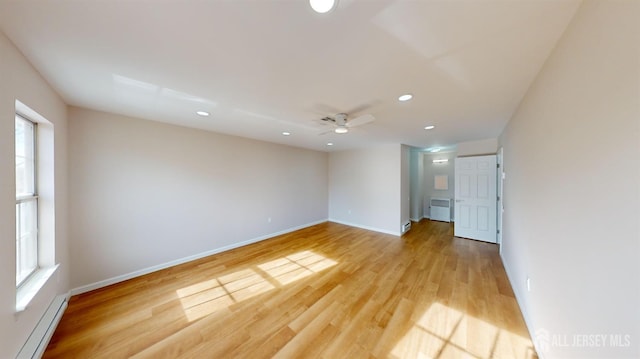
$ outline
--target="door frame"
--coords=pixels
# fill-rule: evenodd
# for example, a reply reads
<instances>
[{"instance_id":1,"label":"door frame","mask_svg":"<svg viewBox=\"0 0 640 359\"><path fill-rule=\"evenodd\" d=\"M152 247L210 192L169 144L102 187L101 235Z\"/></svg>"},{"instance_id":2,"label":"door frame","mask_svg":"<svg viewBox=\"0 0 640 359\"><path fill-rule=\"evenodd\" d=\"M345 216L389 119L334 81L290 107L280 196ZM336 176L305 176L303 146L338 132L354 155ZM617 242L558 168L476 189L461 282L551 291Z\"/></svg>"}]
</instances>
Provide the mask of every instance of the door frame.
<instances>
[{"instance_id":1,"label":"door frame","mask_svg":"<svg viewBox=\"0 0 640 359\"><path fill-rule=\"evenodd\" d=\"M498 165L497 172L497 189L498 193L497 214L497 242L499 246L499 252L502 253L503 227L503 219L504 207L503 203L504 199L504 148L500 147L497 154L497 161Z\"/></svg>"}]
</instances>

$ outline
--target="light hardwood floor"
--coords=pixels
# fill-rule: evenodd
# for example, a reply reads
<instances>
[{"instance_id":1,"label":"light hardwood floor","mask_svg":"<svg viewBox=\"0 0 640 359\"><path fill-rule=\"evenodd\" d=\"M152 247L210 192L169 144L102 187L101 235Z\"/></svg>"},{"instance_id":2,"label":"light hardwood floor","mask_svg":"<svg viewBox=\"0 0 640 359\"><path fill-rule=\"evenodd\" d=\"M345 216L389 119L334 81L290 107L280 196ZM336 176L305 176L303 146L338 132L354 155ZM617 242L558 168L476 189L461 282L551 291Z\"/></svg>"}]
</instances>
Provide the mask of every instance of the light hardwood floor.
<instances>
[{"instance_id":1,"label":"light hardwood floor","mask_svg":"<svg viewBox=\"0 0 640 359\"><path fill-rule=\"evenodd\" d=\"M453 237L453 225L423 220L401 238L333 223L325 223L237 249L191 262L73 297L45 353L46 358L375 358L536 358L535 352L500 259L497 245Z\"/></svg>"}]
</instances>

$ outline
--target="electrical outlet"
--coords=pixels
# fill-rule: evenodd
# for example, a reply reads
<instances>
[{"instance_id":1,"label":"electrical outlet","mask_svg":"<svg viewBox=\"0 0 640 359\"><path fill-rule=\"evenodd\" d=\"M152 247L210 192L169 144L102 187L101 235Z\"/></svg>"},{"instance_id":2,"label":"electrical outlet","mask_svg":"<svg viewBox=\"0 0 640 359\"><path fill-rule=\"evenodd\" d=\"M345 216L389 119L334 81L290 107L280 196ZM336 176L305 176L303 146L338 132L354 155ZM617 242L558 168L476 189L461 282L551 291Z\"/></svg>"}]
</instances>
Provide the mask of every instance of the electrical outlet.
<instances>
[{"instance_id":1,"label":"electrical outlet","mask_svg":"<svg viewBox=\"0 0 640 359\"><path fill-rule=\"evenodd\" d=\"M528 293L529 292L531 292L531 286L530 279L527 275L526 284Z\"/></svg>"},{"instance_id":2,"label":"electrical outlet","mask_svg":"<svg viewBox=\"0 0 640 359\"><path fill-rule=\"evenodd\" d=\"M351 215L352 212L350 208L348 211L349 216L350 215Z\"/></svg>"},{"instance_id":3,"label":"electrical outlet","mask_svg":"<svg viewBox=\"0 0 640 359\"><path fill-rule=\"evenodd\" d=\"M269 224L270 223L272 222L272 218L270 217L269 216L267 220Z\"/></svg>"}]
</instances>

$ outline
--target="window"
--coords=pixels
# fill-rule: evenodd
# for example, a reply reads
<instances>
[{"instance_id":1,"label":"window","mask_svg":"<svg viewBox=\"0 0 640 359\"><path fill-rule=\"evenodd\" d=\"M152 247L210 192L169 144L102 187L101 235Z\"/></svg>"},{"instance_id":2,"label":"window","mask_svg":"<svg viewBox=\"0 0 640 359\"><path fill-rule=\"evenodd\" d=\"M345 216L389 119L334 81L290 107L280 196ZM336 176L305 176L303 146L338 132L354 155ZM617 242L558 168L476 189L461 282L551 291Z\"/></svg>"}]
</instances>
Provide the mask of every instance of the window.
<instances>
[{"instance_id":1,"label":"window","mask_svg":"<svg viewBox=\"0 0 640 359\"><path fill-rule=\"evenodd\" d=\"M55 205L56 201L55 168L54 124L26 105L16 99L15 104L15 151L16 195L16 245L15 249L16 267L16 313L25 311L30 303L57 271L59 266L56 262L56 228Z\"/></svg>"},{"instance_id":2,"label":"window","mask_svg":"<svg viewBox=\"0 0 640 359\"><path fill-rule=\"evenodd\" d=\"M36 124L16 114L15 121L15 147L16 193L16 286L20 286L32 274L38 269L38 199L36 182L37 172L36 144L37 128Z\"/></svg>"}]
</instances>

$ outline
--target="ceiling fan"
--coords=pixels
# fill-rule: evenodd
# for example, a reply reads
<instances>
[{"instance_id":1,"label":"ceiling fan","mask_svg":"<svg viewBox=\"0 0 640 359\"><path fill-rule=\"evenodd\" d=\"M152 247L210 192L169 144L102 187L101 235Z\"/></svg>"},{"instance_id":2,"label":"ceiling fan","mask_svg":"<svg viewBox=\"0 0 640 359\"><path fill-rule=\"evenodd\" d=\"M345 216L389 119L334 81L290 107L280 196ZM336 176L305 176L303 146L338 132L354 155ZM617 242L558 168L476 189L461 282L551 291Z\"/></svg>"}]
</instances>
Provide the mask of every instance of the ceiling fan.
<instances>
[{"instance_id":1,"label":"ceiling fan","mask_svg":"<svg viewBox=\"0 0 640 359\"><path fill-rule=\"evenodd\" d=\"M375 117L370 114L366 114L350 119L348 118L348 114L344 113L339 113L332 117L328 116L324 117L319 120L323 122L331 124L335 127L333 130L324 132L319 135L322 135L330 132L334 132L338 134L343 134L349 132L349 129L355 127L363 125L374 121Z\"/></svg>"}]
</instances>

